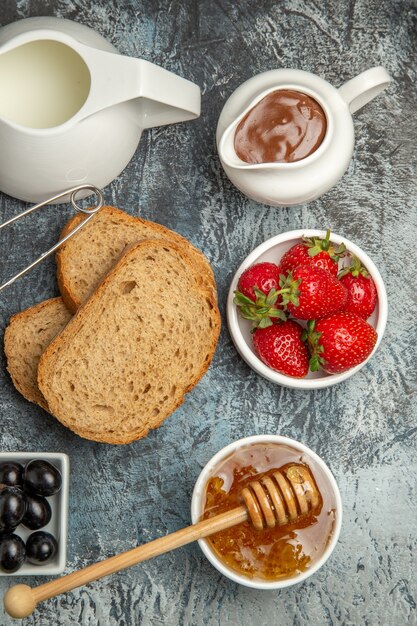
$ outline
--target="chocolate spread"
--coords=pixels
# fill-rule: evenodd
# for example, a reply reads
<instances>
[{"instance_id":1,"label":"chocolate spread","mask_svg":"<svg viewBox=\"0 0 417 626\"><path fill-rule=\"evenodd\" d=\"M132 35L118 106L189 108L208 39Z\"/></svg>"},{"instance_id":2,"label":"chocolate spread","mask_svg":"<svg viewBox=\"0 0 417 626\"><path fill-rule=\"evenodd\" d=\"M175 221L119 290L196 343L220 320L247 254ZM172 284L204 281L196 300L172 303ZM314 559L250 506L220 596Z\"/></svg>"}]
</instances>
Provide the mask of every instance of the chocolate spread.
<instances>
[{"instance_id":1,"label":"chocolate spread","mask_svg":"<svg viewBox=\"0 0 417 626\"><path fill-rule=\"evenodd\" d=\"M248 163L294 162L305 158L314 152L321 144L325 136L327 124L324 111L317 101L303 93L292 90L282 89L270 93L254 106L239 123L235 133L234 144L235 150L239 158Z\"/></svg>"}]
</instances>

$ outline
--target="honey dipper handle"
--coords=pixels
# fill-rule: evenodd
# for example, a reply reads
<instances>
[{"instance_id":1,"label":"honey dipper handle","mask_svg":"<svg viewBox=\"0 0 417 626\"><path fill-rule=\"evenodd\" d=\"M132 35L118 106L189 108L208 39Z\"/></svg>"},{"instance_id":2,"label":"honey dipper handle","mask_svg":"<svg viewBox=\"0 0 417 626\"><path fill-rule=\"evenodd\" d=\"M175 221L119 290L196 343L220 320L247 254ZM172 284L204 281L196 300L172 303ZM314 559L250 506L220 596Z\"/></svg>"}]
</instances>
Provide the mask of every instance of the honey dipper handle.
<instances>
[{"instance_id":1,"label":"honey dipper handle","mask_svg":"<svg viewBox=\"0 0 417 626\"><path fill-rule=\"evenodd\" d=\"M245 506L239 506L229 511L185 528L92 565L34 588L24 585L17 585L10 588L4 596L4 606L7 613L12 617L21 619L31 614L38 603L66 592L108 575L114 573L212 534L248 520L248 514Z\"/></svg>"}]
</instances>

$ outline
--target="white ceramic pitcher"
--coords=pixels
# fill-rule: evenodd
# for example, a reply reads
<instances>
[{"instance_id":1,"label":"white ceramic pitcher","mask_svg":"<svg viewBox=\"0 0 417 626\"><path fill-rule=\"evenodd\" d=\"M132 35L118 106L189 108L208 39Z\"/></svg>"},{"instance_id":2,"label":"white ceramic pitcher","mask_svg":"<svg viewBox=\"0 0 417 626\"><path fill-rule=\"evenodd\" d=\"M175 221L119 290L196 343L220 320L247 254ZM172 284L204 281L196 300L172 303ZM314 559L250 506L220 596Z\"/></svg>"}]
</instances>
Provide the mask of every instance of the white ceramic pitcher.
<instances>
[{"instance_id":1,"label":"white ceramic pitcher","mask_svg":"<svg viewBox=\"0 0 417 626\"><path fill-rule=\"evenodd\" d=\"M198 86L145 60L121 56L113 46L92 29L71 21L50 17L23 19L0 29L0 190L22 200L39 202L69 187L87 182L102 188L114 179L126 166L136 150L143 129L193 119L200 115L200 90Z\"/></svg>"},{"instance_id":2,"label":"white ceramic pitcher","mask_svg":"<svg viewBox=\"0 0 417 626\"><path fill-rule=\"evenodd\" d=\"M275 206L289 206L307 202L319 197L337 183L348 167L354 149L354 130L352 114L369 102L388 86L391 79L384 67L373 67L360 74L337 89L320 77L309 72L295 69L277 69L258 74L239 86L228 99L221 113L217 128L217 142L220 159L226 174L236 187L249 197L259 202ZM235 151L234 138L237 127L246 114L269 93L282 89L290 89L306 94L318 102L324 111L327 123L326 133L320 146L307 157L295 162L249 163L242 161Z\"/></svg>"}]
</instances>

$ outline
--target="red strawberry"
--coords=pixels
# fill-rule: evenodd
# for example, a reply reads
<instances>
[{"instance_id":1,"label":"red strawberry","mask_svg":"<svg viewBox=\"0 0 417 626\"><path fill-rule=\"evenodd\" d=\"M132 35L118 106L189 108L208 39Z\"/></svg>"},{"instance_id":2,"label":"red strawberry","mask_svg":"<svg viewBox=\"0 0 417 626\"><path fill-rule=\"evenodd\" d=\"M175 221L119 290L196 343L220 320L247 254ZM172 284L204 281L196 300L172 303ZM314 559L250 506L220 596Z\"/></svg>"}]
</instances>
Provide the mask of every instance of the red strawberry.
<instances>
[{"instance_id":1,"label":"red strawberry","mask_svg":"<svg viewBox=\"0 0 417 626\"><path fill-rule=\"evenodd\" d=\"M298 378L304 377L308 372L309 363L307 349L301 338L303 330L299 324L291 320L286 321L286 322L275 324L266 328L258 328L254 333L253 338L253 342L255 350L260 359L268 366L277 371L285 375Z\"/></svg>"},{"instance_id":2,"label":"red strawberry","mask_svg":"<svg viewBox=\"0 0 417 626\"><path fill-rule=\"evenodd\" d=\"M279 292L282 296L282 303L293 317L304 320L323 318L342 309L347 301L347 289L331 274L325 270L306 265L302 265L295 268L293 272L288 272L287 277L281 276L280 284L281 288Z\"/></svg>"},{"instance_id":3,"label":"red strawberry","mask_svg":"<svg viewBox=\"0 0 417 626\"><path fill-rule=\"evenodd\" d=\"M254 328L258 327L265 328L271 325L275 319L280 319L285 321L287 317L280 307L280 297L278 292L280 277L280 268L272 263L264 262L253 265L243 272L238 281L238 289L235 293L234 303L238 306L242 317L251 320Z\"/></svg>"},{"instance_id":4,"label":"red strawberry","mask_svg":"<svg viewBox=\"0 0 417 626\"><path fill-rule=\"evenodd\" d=\"M330 231L328 228L325 239L317 237L309 238L303 237L302 242L296 244L285 253L280 262L281 269L285 274L288 270L292 270L301 265L308 265L326 270L337 277L339 259L344 256L346 249L344 244L336 246L330 242Z\"/></svg>"},{"instance_id":5,"label":"red strawberry","mask_svg":"<svg viewBox=\"0 0 417 626\"><path fill-rule=\"evenodd\" d=\"M303 340L307 339L311 355L310 364L310 369L315 372L321 367L325 371L331 374L343 372L365 361L371 353L377 340L377 333L373 327L360 317L353 313L343 311L317 321L313 320L308 322L308 329L303 334Z\"/></svg>"},{"instance_id":6,"label":"red strawberry","mask_svg":"<svg viewBox=\"0 0 417 626\"><path fill-rule=\"evenodd\" d=\"M256 296L254 290L255 287L267 296L272 289L279 289L280 271L281 271L279 266L275 264L267 262L264 262L253 265L243 272L238 281L238 291L255 302L256 300Z\"/></svg>"},{"instance_id":7,"label":"red strawberry","mask_svg":"<svg viewBox=\"0 0 417 626\"><path fill-rule=\"evenodd\" d=\"M377 300L377 292L375 284L365 267L362 266L358 258L352 255L352 261L350 266L345 268L340 272L339 277L340 282L348 289L348 298L343 310L354 313L366 320L371 315L375 308Z\"/></svg>"}]
</instances>

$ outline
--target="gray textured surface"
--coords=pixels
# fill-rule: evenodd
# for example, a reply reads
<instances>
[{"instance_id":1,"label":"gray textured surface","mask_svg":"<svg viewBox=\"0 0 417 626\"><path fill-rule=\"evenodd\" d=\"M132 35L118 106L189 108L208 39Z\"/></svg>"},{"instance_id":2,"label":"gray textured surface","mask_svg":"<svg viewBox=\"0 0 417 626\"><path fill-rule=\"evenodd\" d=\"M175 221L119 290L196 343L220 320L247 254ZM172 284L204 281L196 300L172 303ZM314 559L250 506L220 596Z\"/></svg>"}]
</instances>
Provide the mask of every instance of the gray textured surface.
<instances>
[{"instance_id":1,"label":"gray textured surface","mask_svg":"<svg viewBox=\"0 0 417 626\"><path fill-rule=\"evenodd\" d=\"M416 490L416 300L413 268L416 263L416 48L417 6L413 0L363 0L311 2L259 0L255 2L223 0L212 2L115 1L1 0L0 24L29 16L48 14L74 19L96 28L124 53L152 60L197 82L203 89L202 117L196 122L149 131L144 135L139 150L125 172L106 191L107 202L162 223L187 236L207 254L216 272L222 313L230 280L241 259L266 238L293 228L329 227L366 248L386 280L390 306L389 323L379 352L365 369L348 382L321 392L303 393L277 387L258 377L238 358L225 326L210 371L178 411L146 439L126 447L108 447L81 440L17 394L5 372L4 357L0 356L0 449L67 451L72 463L70 503L68 571L188 524L191 489L202 466L220 447L244 435L268 432L285 434L303 441L326 459L339 482L345 510L340 542L329 563L305 584L280 593L257 592L238 587L220 576L206 561L195 544L42 605L26 624L147 625L357 625L362 624L392 626L417 623L415 570L417 505ZM215 124L225 99L239 83L258 72L275 67L291 66L316 72L337 85L370 66L382 63L395 79L391 88L355 116L356 147L351 166L341 182L320 200L299 208L275 209L253 203L238 193L223 175L215 149ZM51 209L1 237L2 278L36 254L40 245L54 241L69 211ZM51 259L0 297L1 329L12 313L57 293ZM0 194L1 221L21 210L21 204ZM8 587L9 580L0 578L0 593ZM0 625L12 624L0 610Z\"/></svg>"}]
</instances>

